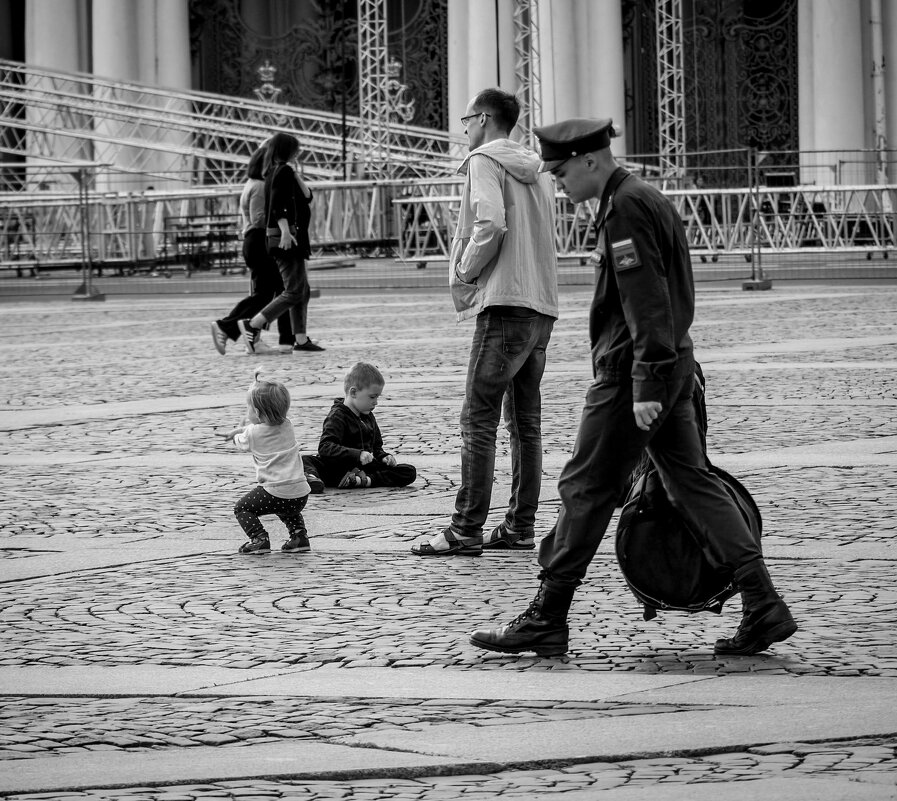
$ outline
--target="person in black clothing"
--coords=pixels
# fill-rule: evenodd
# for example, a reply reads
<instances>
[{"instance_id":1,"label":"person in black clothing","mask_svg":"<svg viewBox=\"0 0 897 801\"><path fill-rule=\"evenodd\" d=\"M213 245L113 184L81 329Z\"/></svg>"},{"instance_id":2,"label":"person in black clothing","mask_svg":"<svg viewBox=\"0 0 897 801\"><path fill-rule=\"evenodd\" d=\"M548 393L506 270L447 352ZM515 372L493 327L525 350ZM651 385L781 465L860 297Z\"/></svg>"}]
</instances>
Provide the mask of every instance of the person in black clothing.
<instances>
[{"instance_id":1,"label":"person in black clothing","mask_svg":"<svg viewBox=\"0 0 897 801\"><path fill-rule=\"evenodd\" d=\"M309 234L312 194L310 189L299 176L293 164L299 153L299 141L293 136L279 131L267 141L263 170L265 181L265 214L268 251L276 261L284 284L284 291L251 318L238 321L238 326L251 353L260 338L261 330L288 310L295 340L293 352L323 351L322 347L309 340L306 332L307 310L310 293L305 260L311 256Z\"/></svg>"},{"instance_id":2,"label":"person in black clothing","mask_svg":"<svg viewBox=\"0 0 897 801\"><path fill-rule=\"evenodd\" d=\"M616 164L609 147L613 129L611 120L574 119L535 129L542 151L542 170L552 172L560 189L575 203L599 198L596 220L599 260L589 325L594 380L588 389L574 450L558 481L561 508L554 529L540 542L541 585L531 605L505 627L475 631L469 640L477 647L502 652L534 651L541 655L560 655L568 650L568 613L576 587L580 584L608 526L624 484L645 448L656 466L673 507L686 519L711 563L723 576L730 576L742 595L743 617L734 636L717 640L714 650L719 655L751 655L791 636L797 628L788 608L773 587L759 547L721 481L709 470L692 401L695 365L689 330L694 312L693 276L684 227L673 205L658 191Z\"/></svg>"},{"instance_id":3,"label":"person in black clothing","mask_svg":"<svg viewBox=\"0 0 897 801\"><path fill-rule=\"evenodd\" d=\"M239 320L252 317L266 306L277 295L283 291L284 287L277 264L268 253L266 245L263 167L265 148L261 147L251 155L247 168L247 180L240 196L240 210L242 221L242 253L245 262L250 271L250 294L239 302L225 317L211 323L211 331L214 347L224 356L228 341L235 341L240 338ZM283 352L291 350L294 340L289 314L282 314L277 320L280 347ZM259 354L278 353L258 338L249 352Z\"/></svg>"},{"instance_id":4,"label":"person in black clothing","mask_svg":"<svg viewBox=\"0 0 897 801\"><path fill-rule=\"evenodd\" d=\"M335 399L325 420L316 456L303 456L304 469L312 492L319 493L325 486L356 489L381 486L398 487L413 483L416 478L416 470L411 464L398 464L394 455L386 452L383 447L382 435L373 413L385 383L381 372L372 365L359 361L348 374L344 382L345 397Z\"/></svg>"}]
</instances>

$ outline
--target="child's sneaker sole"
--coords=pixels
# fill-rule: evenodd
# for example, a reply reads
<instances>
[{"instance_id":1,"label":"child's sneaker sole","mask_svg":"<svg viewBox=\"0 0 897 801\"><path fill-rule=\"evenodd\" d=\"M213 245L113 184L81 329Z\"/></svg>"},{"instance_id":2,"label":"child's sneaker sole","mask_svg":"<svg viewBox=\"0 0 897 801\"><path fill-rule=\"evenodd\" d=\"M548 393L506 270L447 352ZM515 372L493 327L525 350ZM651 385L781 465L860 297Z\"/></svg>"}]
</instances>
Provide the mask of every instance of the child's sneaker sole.
<instances>
[{"instance_id":1,"label":"child's sneaker sole","mask_svg":"<svg viewBox=\"0 0 897 801\"><path fill-rule=\"evenodd\" d=\"M239 548L238 554L243 555L258 555L271 553L270 544L267 544L263 546L255 546L255 544L250 542L245 544Z\"/></svg>"}]
</instances>

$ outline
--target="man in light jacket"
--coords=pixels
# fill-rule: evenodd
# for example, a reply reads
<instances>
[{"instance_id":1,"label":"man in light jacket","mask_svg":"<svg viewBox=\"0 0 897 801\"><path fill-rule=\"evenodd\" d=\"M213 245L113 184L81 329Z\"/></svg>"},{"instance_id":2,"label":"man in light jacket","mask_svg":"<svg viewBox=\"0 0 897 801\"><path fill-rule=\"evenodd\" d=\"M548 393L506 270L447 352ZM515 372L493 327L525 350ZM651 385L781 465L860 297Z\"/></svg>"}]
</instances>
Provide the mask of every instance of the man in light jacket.
<instances>
[{"instance_id":1,"label":"man in light jacket","mask_svg":"<svg viewBox=\"0 0 897 801\"><path fill-rule=\"evenodd\" d=\"M411 548L418 556L481 555L484 548L527 550L535 548L534 523L540 493L542 457L540 385L545 366L546 350L558 311L553 182L539 170L540 158L535 152L508 138L518 119L520 107L516 97L498 89L485 89L470 102L463 120L471 151L458 170L465 178L458 223L450 254L450 286L459 321L476 317L461 416L462 444L461 479L451 523L441 532ZM490 507L494 470L496 437L502 411L510 434L512 470L511 496L504 520L485 536L483 530Z\"/></svg>"}]
</instances>

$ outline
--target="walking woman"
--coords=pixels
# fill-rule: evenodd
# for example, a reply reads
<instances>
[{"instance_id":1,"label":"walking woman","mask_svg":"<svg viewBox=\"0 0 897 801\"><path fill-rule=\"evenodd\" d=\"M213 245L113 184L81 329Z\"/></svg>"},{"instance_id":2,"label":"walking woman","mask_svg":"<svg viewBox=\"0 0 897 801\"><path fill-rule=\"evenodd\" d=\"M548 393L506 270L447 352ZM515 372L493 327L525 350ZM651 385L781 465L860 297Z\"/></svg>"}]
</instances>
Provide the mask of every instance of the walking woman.
<instances>
[{"instance_id":1,"label":"walking woman","mask_svg":"<svg viewBox=\"0 0 897 801\"><path fill-rule=\"evenodd\" d=\"M243 299L223 318L211 323L211 332L214 345L220 354L224 355L228 341L235 341L240 338L239 320L251 317L260 311L277 295L283 291L284 287L277 264L267 251L265 225L265 186L263 175L265 148L261 147L251 155L247 168L247 180L240 196L240 210L242 221L242 254L250 273L250 295ZM285 314L277 318L280 352L291 352L294 339L289 315ZM278 353L258 338L251 353L268 355Z\"/></svg>"},{"instance_id":2,"label":"walking woman","mask_svg":"<svg viewBox=\"0 0 897 801\"><path fill-rule=\"evenodd\" d=\"M305 260L311 256L309 235L311 191L300 177L293 165L299 153L299 142L293 135L277 132L267 141L263 170L265 185L265 213L268 250L277 263L285 290L251 318L238 321L238 326L249 350L254 350L260 339L261 329L285 313L289 312L294 338L293 353L314 352L325 350L309 339L306 332L307 310L310 293Z\"/></svg>"}]
</instances>

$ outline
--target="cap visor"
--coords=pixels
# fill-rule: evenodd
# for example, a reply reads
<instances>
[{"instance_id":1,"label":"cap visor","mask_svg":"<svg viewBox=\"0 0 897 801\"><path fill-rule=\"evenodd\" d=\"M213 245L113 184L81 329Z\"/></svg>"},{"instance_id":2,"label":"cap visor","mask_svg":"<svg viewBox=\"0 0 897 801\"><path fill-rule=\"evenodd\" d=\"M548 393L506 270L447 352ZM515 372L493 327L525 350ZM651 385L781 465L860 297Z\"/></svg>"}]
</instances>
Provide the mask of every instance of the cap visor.
<instances>
[{"instance_id":1,"label":"cap visor","mask_svg":"<svg viewBox=\"0 0 897 801\"><path fill-rule=\"evenodd\" d=\"M560 159L547 161L542 161L539 168L539 172L546 172L551 171L562 165L564 163L570 159L565 157L564 159Z\"/></svg>"}]
</instances>

